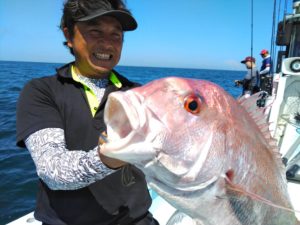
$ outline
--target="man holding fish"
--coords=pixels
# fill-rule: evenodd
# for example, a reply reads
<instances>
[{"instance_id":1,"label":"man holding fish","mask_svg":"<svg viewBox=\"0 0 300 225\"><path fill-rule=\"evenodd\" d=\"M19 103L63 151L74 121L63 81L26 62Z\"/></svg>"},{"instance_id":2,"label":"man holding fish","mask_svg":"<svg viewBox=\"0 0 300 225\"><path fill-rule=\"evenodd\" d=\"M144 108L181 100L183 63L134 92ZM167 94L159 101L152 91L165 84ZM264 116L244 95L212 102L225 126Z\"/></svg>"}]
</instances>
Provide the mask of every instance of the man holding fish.
<instances>
[{"instance_id":1,"label":"man holding fish","mask_svg":"<svg viewBox=\"0 0 300 225\"><path fill-rule=\"evenodd\" d=\"M128 163L102 155L98 145L99 135L107 129L103 121L104 106L109 93L120 90L126 90L138 86L113 70L119 61L123 43L124 31L136 30L137 24L134 18L126 8L122 0L67 0L64 5L63 15L61 21L61 28L66 39L65 44L74 56L75 61L58 69L55 75L32 80L25 86L20 95L17 108L17 144L21 147L27 147L36 166L37 173L39 177L39 187L35 212L35 219L42 221L44 225L117 225L153 225L158 224L148 211L151 201L144 175L140 170L133 166L126 166L126 172L120 168ZM126 174L130 174L135 179L130 182L123 181Z\"/></svg>"},{"instance_id":2,"label":"man holding fish","mask_svg":"<svg viewBox=\"0 0 300 225\"><path fill-rule=\"evenodd\" d=\"M158 224L148 211L151 203L144 174L152 188L178 209L178 213L174 215L172 224L180 223L178 215L187 214L198 224L207 225L291 225L297 224L286 189L286 183L280 158L272 141L262 114L254 108L258 96L241 100L237 102L218 86L207 81L187 80L176 78L168 78L150 83L141 87L122 76L113 69L119 61L123 42L123 32L136 29L138 25L121 0L69 0L65 3L61 26L66 39L66 45L74 56L75 61L58 69L56 75L32 80L23 89L17 106L17 144L22 147L27 147L36 166L39 178L39 188L35 217L46 225L77 225L153 225ZM98 147L99 134L107 130L108 142ZM126 165L125 161L138 167Z\"/></svg>"}]
</instances>

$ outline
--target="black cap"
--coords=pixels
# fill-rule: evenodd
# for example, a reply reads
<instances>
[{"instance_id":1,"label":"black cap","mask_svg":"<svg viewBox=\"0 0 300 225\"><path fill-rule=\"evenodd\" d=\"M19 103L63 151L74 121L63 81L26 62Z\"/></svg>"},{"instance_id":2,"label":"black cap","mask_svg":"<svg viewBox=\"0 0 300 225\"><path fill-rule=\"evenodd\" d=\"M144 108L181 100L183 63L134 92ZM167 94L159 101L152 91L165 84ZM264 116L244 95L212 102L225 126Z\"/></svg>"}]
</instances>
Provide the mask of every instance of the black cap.
<instances>
[{"instance_id":1,"label":"black cap","mask_svg":"<svg viewBox=\"0 0 300 225\"><path fill-rule=\"evenodd\" d=\"M117 9L113 8L109 1L105 0L101 1L95 1L99 4L98 5L89 3L84 1L76 0L70 1L72 0L69 1L72 2L72 8L71 12L73 19L73 21L77 22L84 21L88 21L101 16L110 16L116 18L120 23L122 27L123 31L128 31L135 30L137 27L137 23L133 16L130 13L130 12L125 9L121 8L122 9Z\"/></svg>"},{"instance_id":2,"label":"black cap","mask_svg":"<svg viewBox=\"0 0 300 225\"><path fill-rule=\"evenodd\" d=\"M114 10L98 9L100 10L90 12L87 15L80 18L75 21L87 21L93 19L97 17L104 16L111 16L117 19L120 23L124 31L128 31L135 30L137 27L137 23L135 19L128 12L120 10Z\"/></svg>"}]
</instances>

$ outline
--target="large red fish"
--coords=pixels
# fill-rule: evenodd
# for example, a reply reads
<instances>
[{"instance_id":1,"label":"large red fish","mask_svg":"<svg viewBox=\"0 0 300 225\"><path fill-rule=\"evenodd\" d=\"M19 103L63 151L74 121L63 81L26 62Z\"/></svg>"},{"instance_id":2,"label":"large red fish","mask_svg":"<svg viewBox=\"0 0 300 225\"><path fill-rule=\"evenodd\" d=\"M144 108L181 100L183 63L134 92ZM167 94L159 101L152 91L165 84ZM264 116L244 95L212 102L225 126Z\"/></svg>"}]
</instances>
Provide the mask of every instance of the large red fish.
<instances>
[{"instance_id":1,"label":"large red fish","mask_svg":"<svg viewBox=\"0 0 300 225\"><path fill-rule=\"evenodd\" d=\"M177 209L193 218L197 224L210 225L294 225L298 223L292 209L288 194L284 168L274 142L269 133L268 127L261 110L256 107L257 95L250 98L237 101L220 87L213 83L206 81L171 77L154 81L143 86L124 92L115 92L109 96L105 111L105 120L109 142L101 146L102 154L125 161L138 166L145 174L148 182L151 187Z\"/></svg>"}]
</instances>

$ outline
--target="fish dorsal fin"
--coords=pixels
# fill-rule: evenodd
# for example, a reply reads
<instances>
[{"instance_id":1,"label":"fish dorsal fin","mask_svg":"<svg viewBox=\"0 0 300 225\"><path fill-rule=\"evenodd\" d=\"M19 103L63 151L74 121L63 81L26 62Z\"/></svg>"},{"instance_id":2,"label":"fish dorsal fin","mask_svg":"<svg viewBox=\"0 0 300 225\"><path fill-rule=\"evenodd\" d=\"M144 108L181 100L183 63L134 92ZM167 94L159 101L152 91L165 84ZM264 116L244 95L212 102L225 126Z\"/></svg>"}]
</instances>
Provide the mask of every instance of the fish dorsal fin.
<instances>
[{"instance_id":1,"label":"fish dorsal fin","mask_svg":"<svg viewBox=\"0 0 300 225\"><path fill-rule=\"evenodd\" d=\"M257 125L263 134L266 140L269 140L269 144L273 147L274 147L275 152L278 152L276 142L272 137L269 130L269 124L267 120L267 116L265 112L270 106L260 107L257 106L257 102L261 97L261 92L255 94L248 98L244 97L244 96L239 99L238 98L238 103L245 109L253 120Z\"/></svg>"},{"instance_id":2,"label":"fish dorsal fin","mask_svg":"<svg viewBox=\"0 0 300 225\"><path fill-rule=\"evenodd\" d=\"M287 211L294 213L300 213L300 211L295 210L291 208L286 207L276 204L269 200L263 197L252 192L247 190L241 186L236 184L232 182L232 178L229 176L227 176L227 172L226 174L222 176L225 180L226 185L226 189L232 191L237 194L242 196L246 196L250 198L254 201L258 201L270 206L273 207Z\"/></svg>"},{"instance_id":3,"label":"fish dorsal fin","mask_svg":"<svg viewBox=\"0 0 300 225\"><path fill-rule=\"evenodd\" d=\"M265 107L258 107L257 104L258 100L261 100L262 98L266 98L265 92L259 92L247 98L248 97L242 96L242 97L238 99L238 103L247 111L249 115L257 125L262 134L268 143L269 145L269 149L272 151L276 161L275 161L279 167L281 171L281 174L284 179L286 179L285 172L285 167L283 163L282 162L281 154L279 153L279 149L278 149L276 140L272 137L269 129L269 125L267 116L266 111L270 108L272 104L264 106Z\"/></svg>"}]
</instances>

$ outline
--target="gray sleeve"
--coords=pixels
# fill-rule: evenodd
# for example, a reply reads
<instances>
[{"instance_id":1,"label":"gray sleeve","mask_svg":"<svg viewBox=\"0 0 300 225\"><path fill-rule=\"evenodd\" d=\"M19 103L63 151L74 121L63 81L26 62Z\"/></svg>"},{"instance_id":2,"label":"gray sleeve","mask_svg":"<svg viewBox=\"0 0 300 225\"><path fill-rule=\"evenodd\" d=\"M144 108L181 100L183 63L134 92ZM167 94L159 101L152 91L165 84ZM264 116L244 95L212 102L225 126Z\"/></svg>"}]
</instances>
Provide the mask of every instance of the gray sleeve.
<instances>
[{"instance_id":1,"label":"gray sleeve","mask_svg":"<svg viewBox=\"0 0 300 225\"><path fill-rule=\"evenodd\" d=\"M252 78L251 73L251 69L250 71L248 68L247 73L244 78L245 79L251 80L250 79Z\"/></svg>"},{"instance_id":2,"label":"gray sleeve","mask_svg":"<svg viewBox=\"0 0 300 225\"><path fill-rule=\"evenodd\" d=\"M47 184L50 189L55 190L72 190L85 187L94 182L101 179L114 172L115 170L110 169L103 164L100 159L98 153L97 146L93 149L87 152L81 150L73 151L69 151L66 147L64 133L63 129L57 128L47 128L38 131L30 135L25 142L26 146L30 153L35 164L38 176Z\"/></svg>"}]
</instances>

